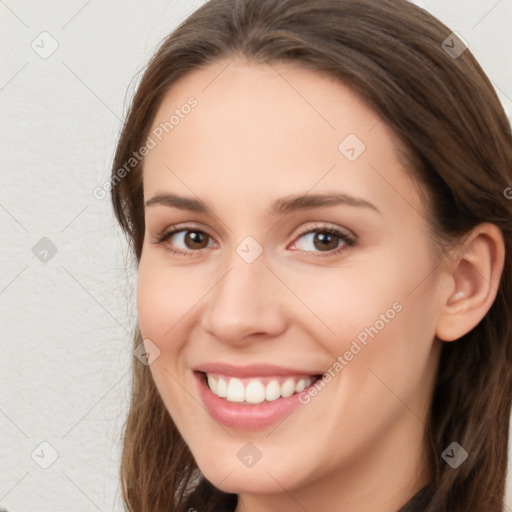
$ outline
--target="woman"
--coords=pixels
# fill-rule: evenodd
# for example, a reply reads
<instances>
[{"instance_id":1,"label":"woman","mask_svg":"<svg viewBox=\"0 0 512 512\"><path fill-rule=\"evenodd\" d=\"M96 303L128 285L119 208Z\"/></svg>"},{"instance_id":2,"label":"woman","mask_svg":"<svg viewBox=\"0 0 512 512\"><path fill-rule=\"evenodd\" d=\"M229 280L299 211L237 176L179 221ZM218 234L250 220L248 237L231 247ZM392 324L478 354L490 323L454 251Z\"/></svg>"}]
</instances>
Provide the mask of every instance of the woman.
<instances>
[{"instance_id":1,"label":"woman","mask_svg":"<svg viewBox=\"0 0 512 512\"><path fill-rule=\"evenodd\" d=\"M510 127L493 88L463 41L422 9L401 0L211 0L196 11L165 40L149 64L135 96L120 138L112 171L112 198L118 221L128 235L138 266L138 315L131 405L124 435L121 476L128 511L351 511L502 511L512 390L511 274L512 208L506 192L512 183L512 139Z\"/></svg>"}]
</instances>

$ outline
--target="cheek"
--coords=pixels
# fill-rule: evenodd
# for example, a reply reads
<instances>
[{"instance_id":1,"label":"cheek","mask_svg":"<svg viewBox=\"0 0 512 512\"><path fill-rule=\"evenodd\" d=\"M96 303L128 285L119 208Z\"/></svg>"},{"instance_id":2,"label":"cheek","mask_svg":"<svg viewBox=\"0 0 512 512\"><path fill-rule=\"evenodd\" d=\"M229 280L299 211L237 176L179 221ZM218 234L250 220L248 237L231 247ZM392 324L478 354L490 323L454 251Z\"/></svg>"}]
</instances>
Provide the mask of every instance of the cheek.
<instances>
[{"instance_id":1,"label":"cheek","mask_svg":"<svg viewBox=\"0 0 512 512\"><path fill-rule=\"evenodd\" d=\"M137 280L137 313L139 324L143 337L162 341L172 337L181 319L188 314L208 291L208 280L202 280L197 271L193 274L185 268L171 268L162 263L162 259L143 254L140 261Z\"/></svg>"},{"instance_id":2,"label":"cheek","mask_svg":"<svg viewBox=\"0 0 512 512\"><path fill-rule=\"evenodd\" d=\"M284 282L294 282L293 292L307 304L309 311L304 308L304 314L299 322L310 334L332 357L333 365L337 357L345 355L355 385L368 376L368 368L382 368L390 382L403 383L416 381L419 372L424 372L434 338L436 315L436 290L435 277L432 272L434 265L428 249L420 239L417 244L397 243L368 257L368 261L357 261L355 257L351 260L350 267L311 269L301 273L283 269Z\"/></svg>"},{"instance_id":3,"label":"cheek","mask_svg":"<svg viewBox=\"0 0 512 512\"><path fill-rule=\"evenodd\" d=\"M298 298L304 304L296 306L297 312L302 308L303 314L297 320L304 328L309 329L314 338L330 344L332 348L341 349L340 340L350 340L361 334L360 339L364 342L366 329L374 327L380 332L386 330L391 323L396 323L399 316L403 316L402 311L414 305L419 294L410 294L411 290L418 284L418 277L429 268L427 262L419 262L420 268L401 269L399 264L394 263L398 258L382 251L379 257L374 257L372 262L359 262L350 268L342 266L338 268L312 268L297 273L284 268L280 273L284 282L292 284L295 297L283 288L283 300L296 303Z\"/></svg>"},{"instance_id":4,"label":"cheek","mask_svg":"<svg viewBox=\"0 0 512 512\"><path fill-rule=\"evenodd\" d=\"M182 389L191 387L190 376L186 367L183 356L189 334L187 330L190 326L186 317L200 298L198 291L182 269L169 268L161 257L157 258L152 254L143 252L139 265L137 283L137 315L142 338L151 340L160 349L160 354L150 366L152 377L169 413L180 431L185 432L188 427L187 419L197 414L197 405Z\"/></svg>"}]
</instances>

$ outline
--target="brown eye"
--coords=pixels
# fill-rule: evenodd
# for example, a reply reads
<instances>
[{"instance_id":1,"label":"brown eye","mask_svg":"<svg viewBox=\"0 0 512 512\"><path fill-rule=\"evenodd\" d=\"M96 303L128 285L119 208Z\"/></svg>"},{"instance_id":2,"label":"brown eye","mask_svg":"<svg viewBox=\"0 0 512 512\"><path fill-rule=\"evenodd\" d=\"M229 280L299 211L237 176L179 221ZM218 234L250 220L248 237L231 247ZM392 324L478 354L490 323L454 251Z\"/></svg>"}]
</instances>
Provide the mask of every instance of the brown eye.
<instances>
[{"instance_id":1,"label":"brown eye","mask_svg":"<svg viewBox=\"0 0 512 512\"><path fill-rule=\"evenodd\" d=\"M318 253L328 253L325 255L335 254L348 246L352 246L355 242L354 238L346 233L330 228L316 228L308 231L298 236L295 244L297 248L313 255L318 255Z\"/></svg>"},{"instance_id":2,"label":"brown eye","mask_svg":"<svg viewBox=\"0 0 512 512\"><path fill-rule=\"evenodd\" d=\"M325 250L333 250L337 248L339 241L337 236L329 233L317 233L313 239L313 243L316 248L322 251Z\"/></svg>"},{"instance_id":3,"label":"brown eye","mask_svg":"<svg viewBox=\"0 0 512 512\"><path fill-rule=\"evenodd\" d=\"M193 228L180 228L160 235L155 243L165 245L166 249L172 252L184 255L190 253L197 252L210 246L214 246L211 238L208 234L201 230Z\"/></svg>"},{"instance_id":4,"label":"brown eye","mask_svg":"<svg viewBox=\"0 0 512 512\"><path fill-rule=\"evenodd\" d=\"M208 235L200 231L185 230L184 233L187 233L184 238L184 242L188 249L200 249L205 248L208 244L207 245L208 239Z\"/></svg>"}]
</instances>

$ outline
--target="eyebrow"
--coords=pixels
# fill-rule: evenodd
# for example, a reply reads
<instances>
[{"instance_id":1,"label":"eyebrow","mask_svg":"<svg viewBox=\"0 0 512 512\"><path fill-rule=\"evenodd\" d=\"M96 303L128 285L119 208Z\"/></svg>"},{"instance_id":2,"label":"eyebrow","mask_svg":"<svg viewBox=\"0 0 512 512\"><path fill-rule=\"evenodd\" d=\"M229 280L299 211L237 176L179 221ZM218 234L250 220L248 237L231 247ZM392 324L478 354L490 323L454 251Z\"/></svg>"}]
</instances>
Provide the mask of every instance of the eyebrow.
<instances>
[{"instance_id":1,"label":"eyebrow","mask_svg":"<svg viewBox=\"0 0 512 512\"><path fill-rule=\"evenodd\" d=\"M380 210L373 204L363 199L342 193L326 193L324 194L300 194L287 196L274 201L267 212L270 216L283 215L294 211L305 210L335 205L344 205L367 208L381 214ZM199 199L188 197L184 197L169 193L157 194L145 203L145 208L157 205L161 205L201 213L208 213L210 210L206 203Z\"/></svg>"}]
</instances>

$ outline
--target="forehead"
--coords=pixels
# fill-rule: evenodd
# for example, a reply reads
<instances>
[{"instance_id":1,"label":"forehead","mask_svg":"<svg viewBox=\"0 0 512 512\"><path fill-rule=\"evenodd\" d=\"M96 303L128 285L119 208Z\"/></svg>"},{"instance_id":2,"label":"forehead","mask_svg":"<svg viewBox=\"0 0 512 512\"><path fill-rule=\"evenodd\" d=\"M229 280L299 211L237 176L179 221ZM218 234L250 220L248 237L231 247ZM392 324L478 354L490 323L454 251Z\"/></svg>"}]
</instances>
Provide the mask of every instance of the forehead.
<instances>
[{"instance_id":1,"label":"forehead","mask_svg":"<svg viewBox=\"0 0 512 512\"><path fill-rule=\"evenodd\" d=\"M240 60L224 60L188 73L173 85L164 97L149 132L156 144L144 160L145 198L165 187L205 196L218 192L235 201L243 184L247 192L262 197L278 191L290 193L331 188L380 198L380 202L419 201L408 173L398 155L396 136L371 108L352 90L330 76L286 64L255 64Z\"/></svg>"},{"instance_id":2,"label":"forehead","mask_svg":"<svg viewBox=\"0 0 512 512\"><path fill-rule=\"evenodd\" d=\"M291 142L295 139L297 151L305 143L305 149L314 147L320 135L337 150L337 141L349 131L364 139L379 121L379 117L350 89L330 76L287 64L256 64L240 60L229 60L215 63L188 73L173 85L164 97L153 123L152 129L164 128L163 137L171 141L193 133L199 139L207 131L209 139L217 143L229 140L238 144L231 144L231 149L242 149L249 154L265 150L273 139L277 146L283 141ZM191 110L186 106L192 97L198 104ZM257 142L265 140L265 147L258 147ZM170 119L172 126L165 130L165 125ZM227 145L221 144L219 150Z\"/></svg>"}]
</instances>

